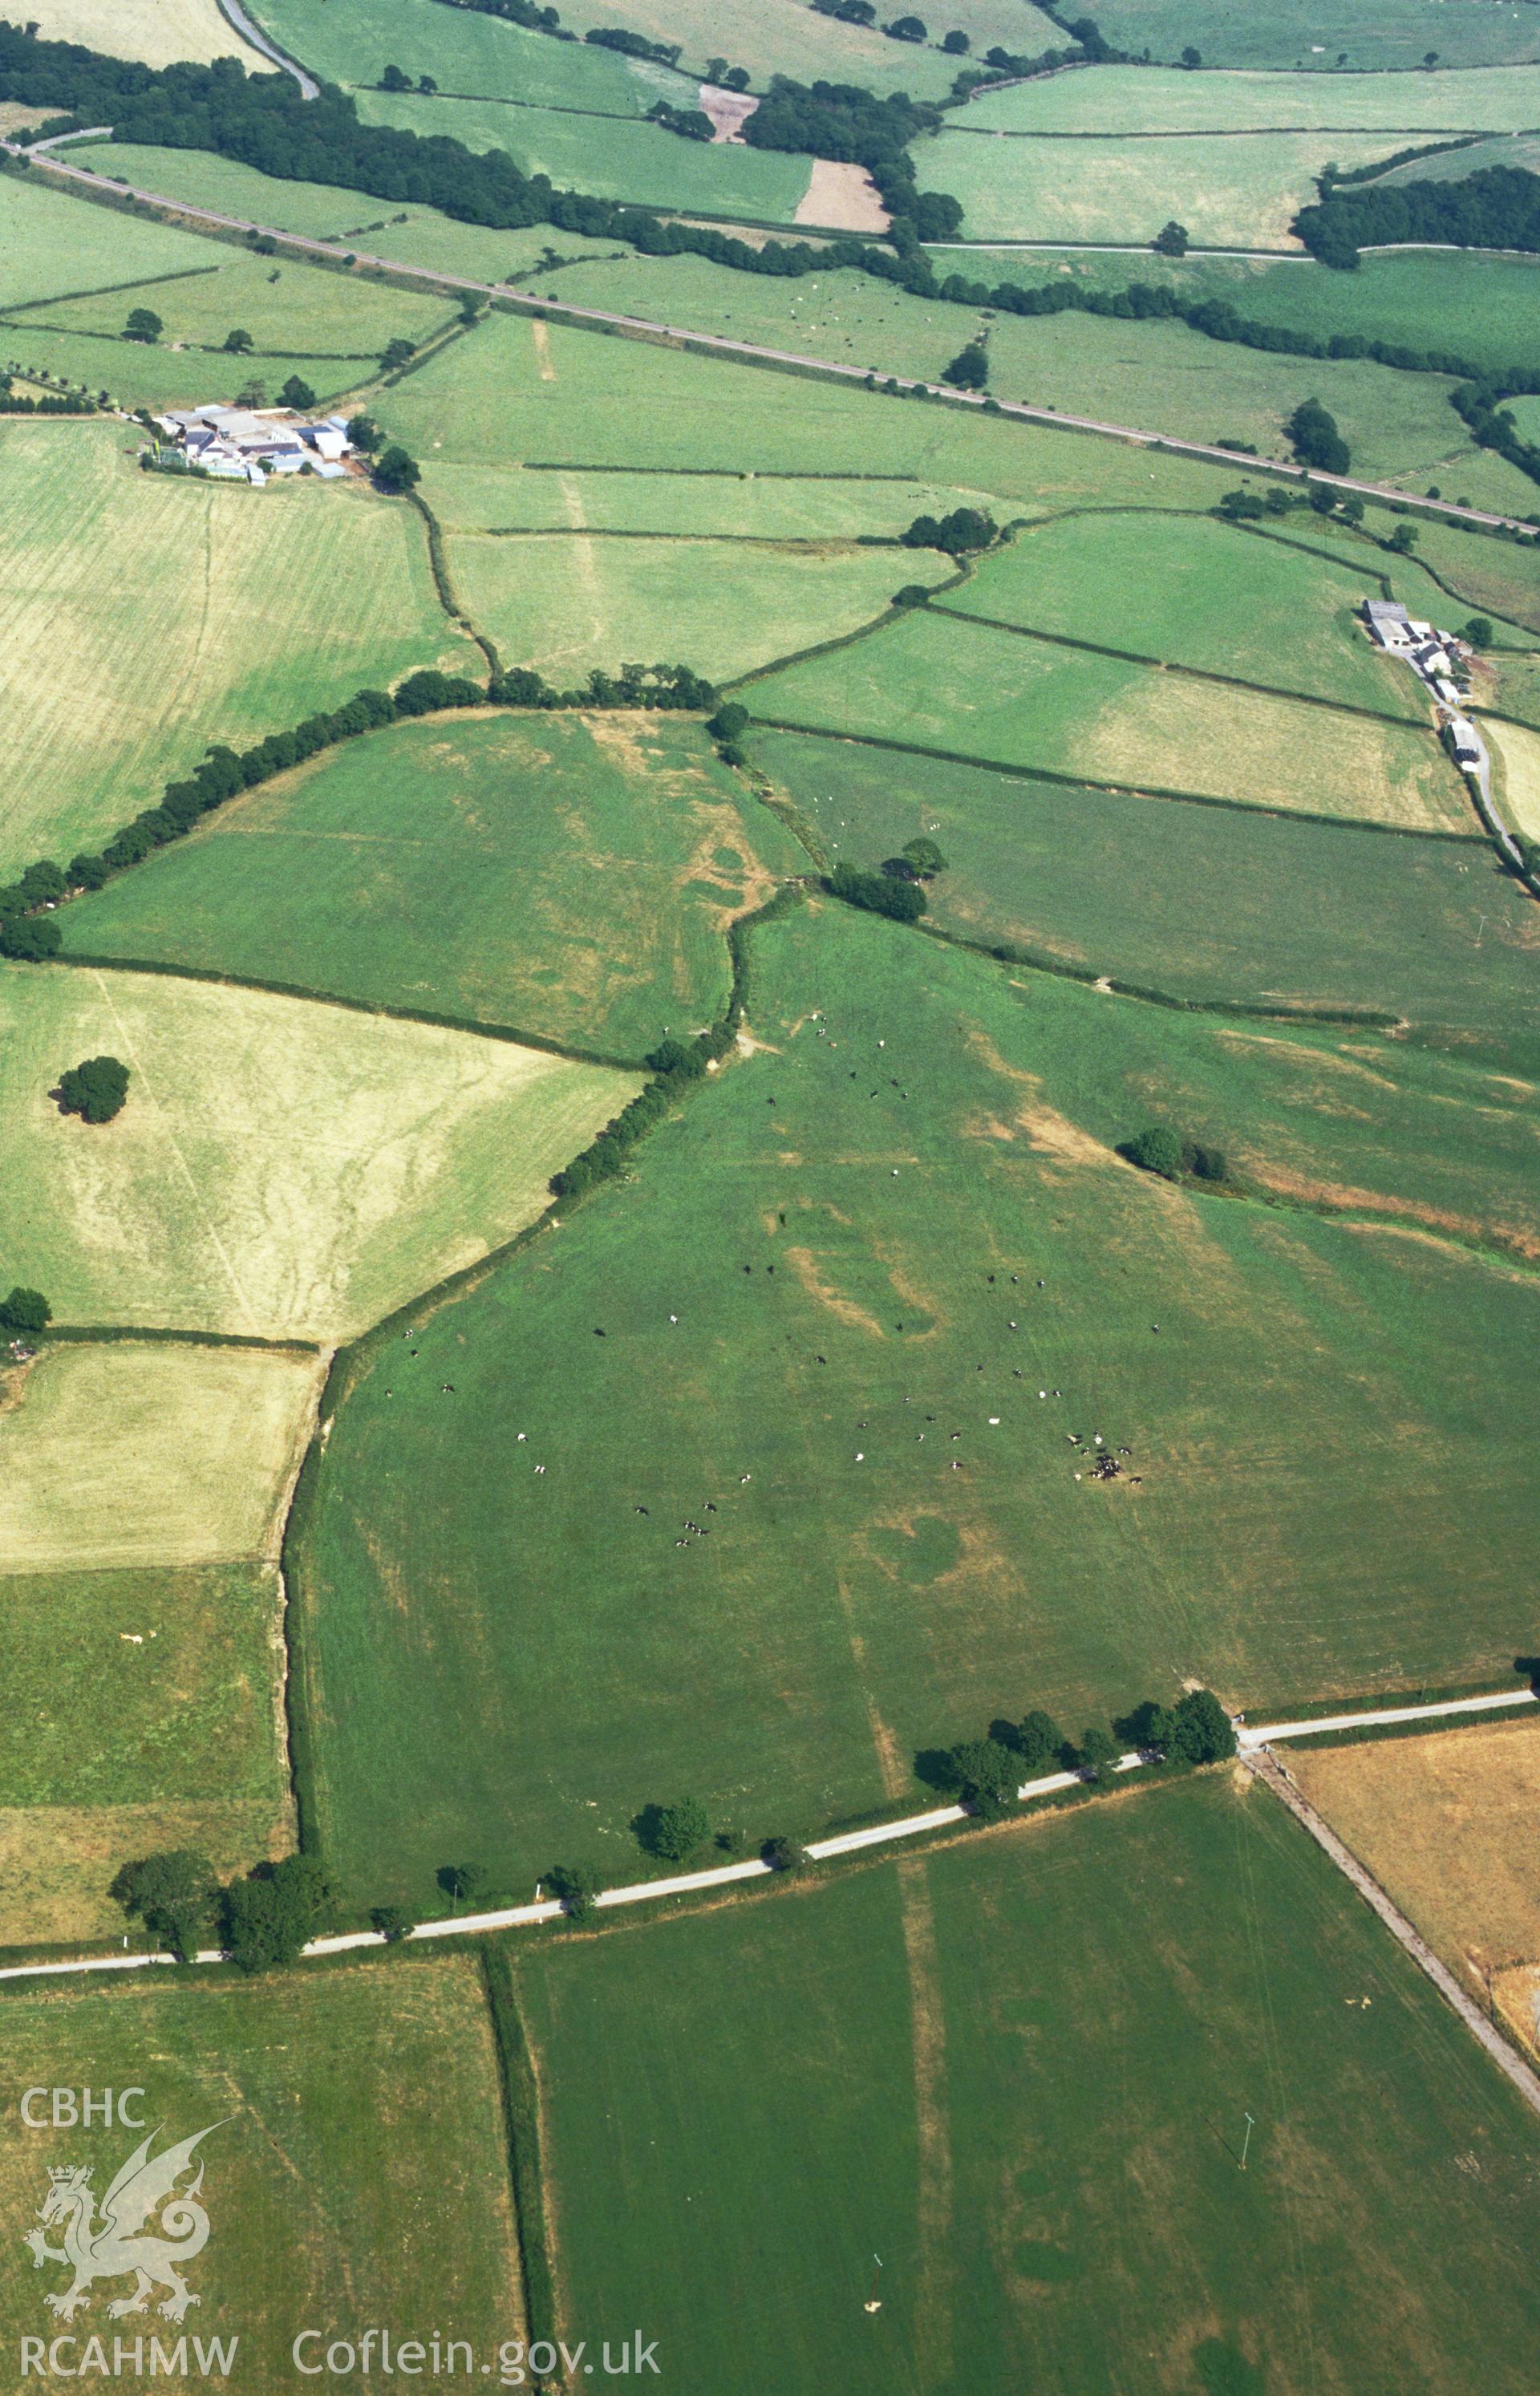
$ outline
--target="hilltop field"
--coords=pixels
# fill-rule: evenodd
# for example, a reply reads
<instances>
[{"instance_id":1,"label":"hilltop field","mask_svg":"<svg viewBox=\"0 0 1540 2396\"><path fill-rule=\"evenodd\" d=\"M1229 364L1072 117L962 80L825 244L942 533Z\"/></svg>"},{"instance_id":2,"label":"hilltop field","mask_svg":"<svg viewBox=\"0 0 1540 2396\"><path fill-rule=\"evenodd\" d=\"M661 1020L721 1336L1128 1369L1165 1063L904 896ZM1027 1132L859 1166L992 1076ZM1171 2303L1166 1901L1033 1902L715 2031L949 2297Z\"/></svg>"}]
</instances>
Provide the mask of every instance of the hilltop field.
<instances>
[{"instance_id":1,"label":"hilltop field","mask_svg":"<svg viewBox=\"0 0 1540 2396\"><path fill-rule=\"evenodd\" d=\"M1460 177L1528 159L1540 116L1540 16L1507 0L1095 9L1095 32L1018 0L962 0L913 24L784 0L637 0L529 23L437 0L258 0L256 23L331 95L324 154L296 85L220 79L179 118L91 110L165 142L82 141L96 197L33 161L0 175L0 1563L14 1700L0 1736L0 1939L8 1964L108 1957L126 1970L3 1984L0 2051L23 2086L143 2086L167 2139L207 2134L196 2335L239 2335L257 2396L290 2378L298 2329L465 2338L478 2376L558 2388L528 2341L655 2340L677 2396L1061 2389L1069 2396L1520 2396L1534 2344L1535 2116L1320 1849L1243 1764L1161 1767L877 1850L535 1926L485 1922L576 1871L616 1889L936 1805L957 1746L1048 1711L1047 1758L1169 1735L1131 1710L1203 1687L1237 1714L1522 1686L1533 1659L1540 1262L1540 406L1532 254L1409 246L1321 266L1289 230L1337 170ZM1534 1732L1475 1727L1295 1752L1299 1780L1467 1984L1536 2053L1540 1944L1521 1868ZM339 1944L286 1969L132 1963L166 1934L112 1895L124 1864L189 1853L233 1882L303 1853ZM279 404L349 425L346 470L219 481L171 465L149 410ZM257 56L209 0L51 0L41 27L138 62ZM97 2123L13 2139L0 2178L19 2221L70 2163L105 2191L133 2140ZM870 165L896 217L887 247L832 255L814 222ZM1366 603L1398 601L1448 647L1425 678L1371 637ZM87 1121L72 1069L110 1058L127 1075L118 1110ZM750 244L686 256L617 199ZM61 2280L25 2273L0 2309L31 2337Z\"/></svg>"}]
</instances>

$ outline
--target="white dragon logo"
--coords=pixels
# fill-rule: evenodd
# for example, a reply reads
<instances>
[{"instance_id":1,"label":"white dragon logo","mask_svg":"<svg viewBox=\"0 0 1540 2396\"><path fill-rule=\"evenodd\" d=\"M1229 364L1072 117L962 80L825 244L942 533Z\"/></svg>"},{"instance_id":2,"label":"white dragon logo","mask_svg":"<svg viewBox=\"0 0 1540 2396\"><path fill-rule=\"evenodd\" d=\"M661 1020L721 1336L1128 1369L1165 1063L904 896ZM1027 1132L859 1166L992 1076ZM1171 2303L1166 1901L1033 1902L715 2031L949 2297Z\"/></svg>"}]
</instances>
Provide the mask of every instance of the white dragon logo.
<instances>
[{"instance_id":1,"label":"white dragon logo","mask_svg":"<svg viewBox=\"0 0 1540 2396\"><path fill-rule=\"evenodd\" d=\"M209 2218L200 2200L204 2173L202 2160L189 2188L174 2194L178 2178L191 2167L194 2150L216 2123L150 2158L155 2131L141 2142L113 2179L100 2202L101 2222L96 2225L97 2201L89 2186L90 2166L50 2166L48 2192L38 2216L43 2226L25 2234L36 2268L50 2260L73 2267L74 2281L65 2292L47 2294L44 2301L58 2317L66 2322L89 2302L92 2282L133 2273L135 2290L107 2307L110 2319L143 2311L157 2286L168 2292L157 2310L176 2323L201 2299L190 2291L179 2269L201 2252L209 2238ZM46 2228L63 2223L63 2245L47 2245ZM145 2226L158 2212L160 2234L145 2234Z\"/></svg>"}]
</instances>

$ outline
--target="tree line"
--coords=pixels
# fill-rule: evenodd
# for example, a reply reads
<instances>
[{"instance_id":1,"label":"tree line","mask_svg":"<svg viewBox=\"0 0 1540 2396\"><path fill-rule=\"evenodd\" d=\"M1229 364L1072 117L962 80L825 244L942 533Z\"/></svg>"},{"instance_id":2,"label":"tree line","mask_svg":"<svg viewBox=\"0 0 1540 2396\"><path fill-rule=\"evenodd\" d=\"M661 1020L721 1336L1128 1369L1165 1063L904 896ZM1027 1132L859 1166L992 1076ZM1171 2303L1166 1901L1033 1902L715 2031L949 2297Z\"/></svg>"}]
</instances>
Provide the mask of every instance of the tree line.
<instances>
[{"instance_id":1,"label":"tree line","mask_svg":"<svg viewBox=\"0 0 1540 2396\"><path fill-rule=\"evenodd\" d=\"M51 859L37 859L12 884L0 888L0 956L39 963L58 955L62 935L50 911L70 895L100 889L109 879L189 832L204 816L243 792L339 743L402 720L448 709L491 705L520 709L702 711L715 702L715 689L685 665L662 663L651 666L627 665L615 676L595 669L583 687L557 692L531 669L518 667L495 675L487 686L430 668L408 675L393 692L363 688L336 712L317 713L239 753L225 744L212 745L191 776L167 783L158 805L143 810L98 852L77 854L62 868Z\"/></svg>"},{"instance_id":2,"label":"tree line","mask_svg":"<svg viewBox=\"0 0 1540 2396\"><path fill-rule=\"evenodd\" d=\"M1190 1769L1235 1755L1237 1743L1232 1721L1212 1691L1191 1690L1171 1707L1148 1699L1111 1724L1090 1724L1077 1738L1068 1738L1051 1716L1039 1709L1029 1712L1018 1722L996 1721L986 1736L916 1758L918 1777L952 1794L972 1813L986 1820L999 1819L1015 1802L1023 1782L1059 1771L1077 1773L1092 1783L1105 1779L1126 1750L1175 1769Z\"/></svg>"},{"instance_id":3,"label":"tree line","mask_svg":"<svg viewBox=\"0 0 1540 2396\"><path fill-rule=\"evenodd\" d=\"M1362 247L1415 243L1528 251L1540 251L1540 177L1523 169L1494 166L1460 180L1412 181L1401 185L1345 189L1346 177L1324 187L1321 200L1301 209L1291 229L1321 262L1339 269L1357 269Z\"/></svg>"}]
</instances>

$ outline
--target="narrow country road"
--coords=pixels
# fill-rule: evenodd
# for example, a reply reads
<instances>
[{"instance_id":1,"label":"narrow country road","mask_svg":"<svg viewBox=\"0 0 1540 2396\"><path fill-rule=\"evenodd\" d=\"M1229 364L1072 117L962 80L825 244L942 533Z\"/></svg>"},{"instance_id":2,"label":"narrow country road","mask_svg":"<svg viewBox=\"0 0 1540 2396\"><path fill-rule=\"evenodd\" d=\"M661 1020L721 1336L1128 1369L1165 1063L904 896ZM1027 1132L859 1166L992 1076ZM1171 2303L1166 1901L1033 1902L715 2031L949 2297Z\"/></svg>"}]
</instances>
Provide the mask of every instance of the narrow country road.
<instances>
[{"instance_id":1,"label":"narrow country road","mask_svg":"<svg viewBox=\"0 0 1540 2396\"><path fill-rule=\"evenodd\" d=\"M251 20L237 0L217 0L220 13L246 42L298 81L303 98L310 100L318 97L320 86L306 72L276 47L268 35Z\"/></svg>"},{"instance_id":2,"label":"narrow country road","mask_svg":"<svg viewBox=\"0 0 1540 2396\"><path fill-rule=\"evenodd\" d=\"M1242 1760L1250 1765L1264 1748L1284 1741L1352 1729L1396 1726L1505 1712L1538 1701L1534 1689L1517 1689L1456 1699L1259 1724L1238 1724L1237 1736ZM681 1895L703 1894L738 1883L773 1877L775 1868L756 1858L725 1866L599 1891L596 1905L607 1909ZM963 1806L949 1804L808 1844L807 1853L816 1861L825 1861L956 1826L968 1818ZM564 1910L559 1901L547 1900L420 1923L405 1935L414 1940L469 1937L537 1924L558 1918ZM72 1960L13 1964L0 1968L0 1982L174 1966L176 1959L166 1952L132 1952L125 1951ZM321 1957L386 1945L382 1932L363 1931L319 1937L305 1946L305 1956ZM1016 1790L1023 1804L1074 1788L1082 1780L1078 1771L1059 1771L1025 1783ZM1127 1774L1144 1767L1147 1758L1131 1750L1116 1760L1115 1771ZM220 1950L200 1950L197 1963L215 1965L225 1960Z\"/></svg>"},{"instance_id":3,"label":"narrow country road","mask_svg":"<svg viewBox=\"0 0 1540 2396\"><path fill-rule=\"evenodd\" d=\"M842 364L804 354L564 301L543 301L508 286L407 264L181 202L125 182L107 186L143 203L223 230L271 234L293 249L339 261L347 255L365 267L377 267L456 294L467 292L559 321L612 327L622 333L683 341L703 352L864 385L869 374L909 393L936 391L955 404L983 410L986 395L911 377L885 375L882 368ZM1003 399L989 405L1002 417L1099 435L1225 464L1240 473L1258 473L1301 483L1310 481L1455 521L1530 531L1528 521L1410 494L1356 477L1332 475L1140 428ZM49 173L100 191L107 180L50 153L54 144L4 143L13 154L30 154ZM280 60L294 74L301 72L286 60ZM86 140L85 133L55 140Z\"/></svg>"}]
</instances>

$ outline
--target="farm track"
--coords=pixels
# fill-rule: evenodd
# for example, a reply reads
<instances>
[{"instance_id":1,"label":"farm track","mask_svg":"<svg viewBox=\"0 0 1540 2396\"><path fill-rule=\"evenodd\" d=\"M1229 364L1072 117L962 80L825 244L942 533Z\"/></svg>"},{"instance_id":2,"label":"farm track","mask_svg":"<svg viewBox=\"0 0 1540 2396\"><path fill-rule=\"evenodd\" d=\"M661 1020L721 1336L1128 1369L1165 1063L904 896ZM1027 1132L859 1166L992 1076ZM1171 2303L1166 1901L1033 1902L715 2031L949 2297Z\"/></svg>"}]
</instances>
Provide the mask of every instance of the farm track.
<instances>
[{"instance_id":1,"label":"farm track","mask_svg":"<svg viewBox=\"0 0 1540 2396\"><path fill-rule=\"evenodd\" d=\"M342 264L345 258L431 289L471 293L508 311L576 326L606 328L627 337L678 344L696 353L808 377L864 386L871 376L907 393L936 393L949 404L1042 426L1077 432L1204 459L1303 485L1309 481L1387 503L1401 511L1504 529L1531 530L1522 518L1408 495L1387 485L1250 457L1239 462L1235 452L1150 430L1012 401L989 401L977 393L907 376L884 376L881 368L852 366L568 302L543 302L498 284L411 265L178 201L129 184L104 185L100 177L8 140L0 146L13 155L28 155L46 172L111 205L126 198L185 221L244 234L265 234L299 253ZM67 139L81 140L107 134L111 127L93 127Z\"/></svg>"}]
</instances>

